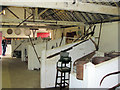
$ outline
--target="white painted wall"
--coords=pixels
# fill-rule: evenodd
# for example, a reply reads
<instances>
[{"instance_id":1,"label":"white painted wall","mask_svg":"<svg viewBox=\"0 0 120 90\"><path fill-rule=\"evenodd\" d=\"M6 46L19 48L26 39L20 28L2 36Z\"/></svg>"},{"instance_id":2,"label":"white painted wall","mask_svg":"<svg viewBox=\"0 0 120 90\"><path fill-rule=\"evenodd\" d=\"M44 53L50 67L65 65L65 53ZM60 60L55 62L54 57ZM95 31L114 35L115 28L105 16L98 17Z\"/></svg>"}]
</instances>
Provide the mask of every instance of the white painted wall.
<instances>
[{"instance_id":1,"label":"white painted wall","mask_svg":"<svg viewBox=\"0 0 120 90\"><path fill-rule=\"evenodd\" d=\"M109 76L105 78L101 85L102 86L99 86L99 82L100 82L104 75L114 72L118 71L119 70L120 70L118 67L119 63L118 62L119 58L118 60L119 57L115 58L109 61L107 61L98 65L95 65L95 78L93 77L95 80L96 89L97 88L101 88L99 87L104 88L109 88L114 86L118 84L118 74ZM91 86L94 87L94 86L95 85Z\"/></svg>"},{"instance_id":2,"label":"white painted wall","mask_svg":"<svg viewBox=\"0 0 120 90\"><path fill-rule=\"evenodd\" d=\"M16 29L19 29L19 28L10 28L11 29L13 30L13 33L12 34L7 34L7 31L9 28L0 28L1 31L2 31L4 37L5 36L6 38L28 38L29 37L24 34L24 30L27 30L23 28L20 28L21 31L21 34L20 35L16 35L15 32ZM31 34L31 37L32 37L32 34ZM32 32L31 32L32 33Z\"/></svg>"},{"instance_id":3,"label":"white painted wall","mask_svg":"<svg viewBox=\"0 0 120 90\"><path fill-rule=\"evenodd\" d=\"M114 22L112 23L104 23L102 29L101 37L100 42L100 46L99 51L103 52L118 51L118 28L119 30L118 26L118 22ZM98 37L99 35L100 25L97 25L95 32L95 37Z\"/></svg>"}]
</instances>

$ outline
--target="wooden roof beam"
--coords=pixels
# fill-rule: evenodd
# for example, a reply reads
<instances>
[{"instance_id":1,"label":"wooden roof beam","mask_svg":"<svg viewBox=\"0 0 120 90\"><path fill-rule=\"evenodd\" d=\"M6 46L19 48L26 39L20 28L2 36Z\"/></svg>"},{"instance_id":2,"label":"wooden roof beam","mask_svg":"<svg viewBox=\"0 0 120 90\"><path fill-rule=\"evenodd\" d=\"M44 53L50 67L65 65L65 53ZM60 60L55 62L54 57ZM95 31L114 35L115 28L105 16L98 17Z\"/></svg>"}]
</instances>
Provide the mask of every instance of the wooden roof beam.
<instances>
[{"instance_id":1,"label":"wooden roof beam","mask_svg":"<svg viewBox=\"0 0 120 90\"><path fill-rule=\"evenodd\" d=\"M0 0L1 4L0 2L0 5L5 6L11 6L26 7L31 7L46 8L59 9L63 10L78 11L84 12L97 13L105 14L114 15L118 15L118 7L108 6L104 5L100 5L91 3L83 3L77 2L79 3L71 4L73 3L68 1L62 2L50 2L52 0L49 0L49 2L45 2L41 2L41 0L36 0L38 1L34 0L36 1L27 0L27 2L26 2L23 0L18 1L20 0L11 0L13 1L5 0Z\"/></svg>"},{"instance_id":2,"label":"wooden roof beam","mask_svg":"<svg viewBox=\"0 0 120 90\"><path fill-rule=\"evenodd\" d=\"M49 20L34 20L34 21L31 19L29 19L24 22L23 23L31 24L29 23L33 24L31 23L36 24L42 24L55 25L71 25L82 26L86 25L82 22L78 22L70 21L63 21ZM16 19L5 19L5 18L1 20L1 23L19 23L23 21L24 20Z\"/></svg>"}]
</instances>

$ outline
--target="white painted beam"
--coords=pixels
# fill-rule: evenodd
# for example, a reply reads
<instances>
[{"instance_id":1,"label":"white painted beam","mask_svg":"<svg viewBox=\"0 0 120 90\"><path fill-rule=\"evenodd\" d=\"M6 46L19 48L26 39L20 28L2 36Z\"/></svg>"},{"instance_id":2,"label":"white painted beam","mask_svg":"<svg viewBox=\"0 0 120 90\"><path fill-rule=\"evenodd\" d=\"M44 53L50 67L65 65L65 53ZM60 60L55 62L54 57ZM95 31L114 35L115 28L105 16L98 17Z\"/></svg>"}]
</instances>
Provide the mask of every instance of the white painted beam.
<instances>
[{"instance_id":1,"label":"white painted beam","mask_svg":"<svg viewBox=\"0 0 120 90\"><path fill-rule=\"evenodd\" d=\"M44 0L45 1L39 0L33 0L35 1L31 0L26 0L28 1L22 0L0 0L1 4L0 2L0 5L7 6L11 6L26 7L32 7L47 8L58 9L65 10L78 11L87 12L96 13L107 14L114 15L118 15L118 9L117 7L102 5L93 4L89 3L80 3L80 2L78 3L72 4L71 0L66 0L68 1L62 2L65 0L60 1L62 0L55 0L58 2L56 2L53 0L48 0L50 1Z\"/></svg>"},{"instance_id":2,"label":"white painted beam","mask_svg":"<svg viewBox=\"0 0 120 90\"><path fill-rule=\"evenodd\" d=\"M26 25L22 25L18 27L17 26L19 25L4 25L0 24L0 28L43 28L56 29L61 29L61 27L59 26L55 27L57 26L36 26L30 25L24 26Z\"/></svg>"},{"instance_id":3,"label":"white painted beam","mask_svg":"<svg viewBox=\"0 0 120 90\"><path fill-rule=\"evenodd\" d=\"M34 23L33 20L30 19L25 22L23 23L33 24L31 23L36 24L42 24L55 25L73 25L80 26L84 26L85 24L81 22L77 22L67 21L63 21L49 20L34 20ZM21 20L19 19L5 19L5 18L0 21L2 23L19 23L23 21L21 18Z\"/></svg>"}]
</instances>

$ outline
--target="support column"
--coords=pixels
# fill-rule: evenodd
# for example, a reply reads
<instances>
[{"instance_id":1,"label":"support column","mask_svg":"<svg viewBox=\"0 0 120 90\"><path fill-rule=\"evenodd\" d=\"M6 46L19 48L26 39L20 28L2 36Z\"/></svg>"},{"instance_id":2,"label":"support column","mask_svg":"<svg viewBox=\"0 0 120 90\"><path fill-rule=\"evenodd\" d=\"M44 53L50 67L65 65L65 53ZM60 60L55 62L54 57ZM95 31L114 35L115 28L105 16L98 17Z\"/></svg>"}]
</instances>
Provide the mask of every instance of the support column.
<instances>
[{"instance_id":1,"label":"support column","mask_svg":"<svg viewBox=\"0 0 120 90\"><path fill-rule=\"evenodd\" d=\"M38 8L35 8L35 20L39 19L38 18Z\"/></svg>"},{"instance_id":2,"label":"support column","mask_svg":"<svg viewBox=\"0 0 120 90\"><path fill-rule=\"evenodd\" d=\"M118 50L120 53L120 21L118 23ZM120 61L120 57L117 58L119 59L118 62L119 66L118 64L118 69L120 72L120 63L119 65ZM118 74L118 83L120 83L120 74ZM118 8L118 13L120 16L120 8ZM120 17L118 18L120 19Z\"/></svg>"},{"instance_id":3,"label":"support column","mask_svg":"<svg viewBox=\"0 0 120 90\"><path fill-rule=\"evenodd\" d=\"M46 71L45 66L46 68L45 64L46 56L46 52L47 51L43 50L41 56L41 60L40 73L40 88L46 88Z\"/></svg>"},{"instance_id":4,"label":"support column","mask_svg":"<svg viewBox=\"0 0 120 90\"><path fill-rule=\"evenodd\" d=\"M33 21L38 20L38 8L34 8L32 9L33 17Z\"/></svg>"}]
</instances>

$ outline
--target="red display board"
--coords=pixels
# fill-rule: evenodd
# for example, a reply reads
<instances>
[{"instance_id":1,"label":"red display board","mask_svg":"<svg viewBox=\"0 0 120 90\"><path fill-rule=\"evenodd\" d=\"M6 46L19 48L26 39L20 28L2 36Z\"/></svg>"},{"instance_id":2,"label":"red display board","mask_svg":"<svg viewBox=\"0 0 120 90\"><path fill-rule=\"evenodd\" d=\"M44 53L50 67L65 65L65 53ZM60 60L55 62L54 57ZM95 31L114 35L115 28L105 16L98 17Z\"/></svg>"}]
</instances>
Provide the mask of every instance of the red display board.
<instances>
[{"instance_id":1,"label":"red display board","mask_svg":"<svg viewBox=\"0 0 120 90\"><path fill-rule=\"evenodd\" d=\"M46 38L46 37L50 36L50 33L37 33L37 37Z\"/></svg>"},{"instance_id":2,"label":"red display board","mask_svg":"<svg viewBox=\"0 0 120 90\"><path fill-rule=\"evenodd\" d=\"M0 32L0 56L2 53L2 32Z\"/></svg>"}]
</instances>

